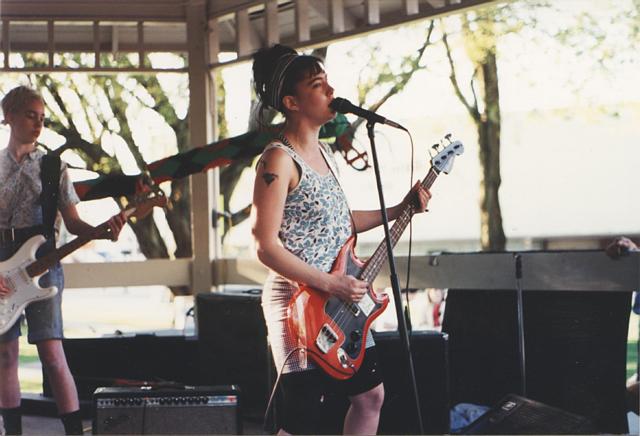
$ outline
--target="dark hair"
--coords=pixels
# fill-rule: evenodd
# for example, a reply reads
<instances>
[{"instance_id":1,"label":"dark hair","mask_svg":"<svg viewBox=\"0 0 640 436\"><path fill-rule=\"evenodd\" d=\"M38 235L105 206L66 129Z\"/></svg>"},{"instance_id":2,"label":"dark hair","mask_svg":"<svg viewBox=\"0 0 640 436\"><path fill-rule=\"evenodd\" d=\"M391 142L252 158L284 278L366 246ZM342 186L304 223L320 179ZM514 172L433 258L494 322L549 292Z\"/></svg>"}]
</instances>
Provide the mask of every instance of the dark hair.
<instances>
[{"instance_id":1,"label":"dark hair","mask_svg":"<svg viewBox=\"0 0 640 436\"><path fill-rule=\"evenodd\" d=\"M277 110L286 115L281 99L283 96L295 94L295 86L299 81L324 71L323 62L320 58L308 55L300 55L293 49L284 45L276 44L276 45L258 50L253 56L253 74L254 86L256 93L260 100L260 106L258 110L258 118L261 124L263 120L263 113L265 108L270 107ZM270 96L274 91L273 87L274 85L274 74L280 60L288 56L296 56L286 68L283 80L282 88L276 105L270 104Z\"/></svg>"}]
</instances>

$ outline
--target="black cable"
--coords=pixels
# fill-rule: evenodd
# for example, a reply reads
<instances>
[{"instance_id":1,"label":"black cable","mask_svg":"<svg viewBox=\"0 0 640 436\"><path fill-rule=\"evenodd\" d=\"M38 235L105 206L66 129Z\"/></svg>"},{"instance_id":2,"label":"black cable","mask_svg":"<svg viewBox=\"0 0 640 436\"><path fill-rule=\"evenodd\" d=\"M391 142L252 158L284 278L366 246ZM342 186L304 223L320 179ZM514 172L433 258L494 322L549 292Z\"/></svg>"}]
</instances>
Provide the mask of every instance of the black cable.
<instances>
[{"instance_id":1,"label":"black cable","mask_svg":"<svg viewBox=\"0 0 640 436\"><path fill-rule=\"evenodd\" d=\"M413 215L412 215L409 222L409 243L407 261L406 284L405 288L406 310L405 315L409 329L409 336L413 332L411 320L411 315L409 297L411 267L412 245L412 229ZM413 138L410 132L406 131L409 137L411 146L411 154L410 177L410 190L413 186L414 171L415 149Z\"/></svg>"},{"instance_id":2,"label":"black cable","mask_svg":"<svg viewBox=\"0 0 640 436\"><path fill-rule=\"evenodd\" d=\"M307 353L315 356L319 360L329 364L322 356L314 351L309 349L305 347L296 347L287 354L278 374L270 395L263 419L263 427L266 431L270 431L267 428L268 417L272 407L276 391L282 377L284 368L288 360L290 359L294 352L303 350ZM349 368L353 371L353 375L355 375L356 371L353 367ZM321 368L318 369L322 370Z\"/></svg>"},{"instance_id":3,"label":"black cable","mask_svg":"<svg viewBox=\"0 0 640 436\"><path fill-rule=\"evenodd\" d=\"M267 428L268 419L269 415L278 385L279 385L284 368L287 362L294 352L302 350L305 350L305 347L296 347L287 354L278 374L270 395L263 419L263 427L266 431L270 431Z\"/></svg>"}]
</instances>

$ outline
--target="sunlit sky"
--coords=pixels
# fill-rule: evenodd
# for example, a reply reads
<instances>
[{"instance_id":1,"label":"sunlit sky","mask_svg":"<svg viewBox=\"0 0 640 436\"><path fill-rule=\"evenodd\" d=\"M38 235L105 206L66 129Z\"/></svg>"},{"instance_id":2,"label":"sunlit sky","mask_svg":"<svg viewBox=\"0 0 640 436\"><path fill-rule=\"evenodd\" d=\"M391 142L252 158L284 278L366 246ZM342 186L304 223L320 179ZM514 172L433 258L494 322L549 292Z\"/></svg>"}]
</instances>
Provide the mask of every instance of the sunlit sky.
<instances>
[{"instance_id":1,"label":"sunlit sky","mask_svg":"<svg viewBox=\"0 0 640 436\"><path fill-rule=\"evenodd\" d=\"M525 237L640 234L637 169L640 165L640 122L640 89L637 85L638 52L623 61L609 62L605 71L597 63L599 52L577 57L572 49L561 47L548 38L535 38L530 30L502 39L498 48L502 126L502 187L500 193L505 231L508 237ZM394 96L379 109L380 113L409 127L415 142L415 179L424 177L428 168L427 149L448 132L465 144L465 154L457 159L451 174L439 176L432 190L434 194L429 213L414 219L414 240L475 239L479 237L479 190L480 172L476 131L466 111L454 95L449 80L449 69L440 43L428 48L424 57L427 68L415 75L402 94ZM330 45L325 68L337 95L357 102L357 81L361 75L371 74L361 53L377 43L382 43L376 55L377 62L397 62L398 56L416 50L424 38L426 23L371 35L366 40L354 39ZM410 142L407 136L386 126L379 126L377 136L385 194L389 206L400 200L409 186ZM227 95L226 111L231 136L246 132L250 97L250 64L245 62L228 67L223 72ZM148 162L176 153L175 137L157 115L147 110L133 114L136 118L134 136ZM378 207L373 171L357 172L341 164L341 181L352 207L356 209ZM611 5L623 6L629 3L598 0L556 2L567 11L588 11L604 23L617 11ZM161 78L181 114L186 112L185 77L164 74ZM251 199L253 171L247 170L232 200L232 211L244 207ZM122 141L103 139L106 149L117 155L127 173L138 173L135 164ZM231 245L246 246L251 236L246 223L239 226L226 241ZM608 43L627 49L626 36L615 24L605 29ZM463 85L468 83L470 68L460 47L456 45L454 54ZM550 28L562 24L564 14L553 14L542 17ZM105 214L88 205L82 209L97 223ZM53 132L46 132L41 139L47 144L61 141ZM381 232L375 231L361 236L360 241L379 240ZM361 131L355 145L367 148L368 140ZM65 159L78 166L83 164L78 158L65 154ZM7 128L0 129L0 143L6 143ZM80 179L90 176L79 172L73 176ZM109 215L116 209L106 206Z\"/></svg>"}]
</instances>

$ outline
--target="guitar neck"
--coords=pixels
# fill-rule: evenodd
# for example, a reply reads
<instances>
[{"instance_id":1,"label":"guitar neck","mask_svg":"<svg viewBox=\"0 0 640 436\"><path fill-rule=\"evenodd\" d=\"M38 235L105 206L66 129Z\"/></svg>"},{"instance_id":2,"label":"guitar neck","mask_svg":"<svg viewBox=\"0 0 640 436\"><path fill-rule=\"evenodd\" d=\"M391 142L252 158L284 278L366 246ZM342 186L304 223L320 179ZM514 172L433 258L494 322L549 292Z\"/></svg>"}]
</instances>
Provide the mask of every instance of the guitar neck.
<instances>
[{"instance_id":1,"label":"guitar neck","mask_svg":"<svg viewBox=\"0 0 640 436\"><path fill-rule=\"evenodd\" d=\"M387 259L387 253L386 242L384 239L378 246L372 256L368 259L363 268L359 278L371 284L377 276L384 263ZM394 223L390 231L391 246L395 247L414 214L413 208L408 204L404 209ZM422 182L422 186L426 189L430 188L440 172L432 167Z\"/></svg>"},{"instance_id":2,"label":"guitar neck","mask_svg":"<svg viewBox=\"0 0 640 436\"><path fill-rule=\"evenodd\" d=\"M57 262L92 240L102 236L107 229L106 223L103 223L92 231L79 236L66 244L38 259L26 267L27 274L31 277L35 277L44 273Z\"/></svg>"},{"instance_id":3,"label":"guitar neck","mask_svg":"<svg viewBox=\"0 0 640 436\"><path fill-rule=\"evenodd\" d=\"M34 277L44 273L57 262L93 239L101 238L108 234L109 230L109 221L106 221L83 235L80 235L68 243L40 258L29 265L25 268L27 273L30 277ZM122 214L124 219L135 218L141 218L147 215L157 206L166 206L167 202L165 195L155 195L123 211Z\"/></svg>"}]
</instances>

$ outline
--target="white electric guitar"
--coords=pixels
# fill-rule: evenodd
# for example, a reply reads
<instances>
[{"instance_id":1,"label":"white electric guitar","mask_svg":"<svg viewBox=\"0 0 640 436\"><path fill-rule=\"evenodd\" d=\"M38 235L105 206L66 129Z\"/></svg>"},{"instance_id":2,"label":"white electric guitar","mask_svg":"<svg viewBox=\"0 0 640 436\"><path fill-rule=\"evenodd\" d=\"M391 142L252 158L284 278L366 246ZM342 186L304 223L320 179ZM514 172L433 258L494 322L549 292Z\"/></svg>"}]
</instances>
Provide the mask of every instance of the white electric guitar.
<instances>
[{"instance_id":1,"label":"white electric guitar","mask_svg":"<svg viewBox=\"0 0 640 436\"><path fill-rule=\"evenodd\" d=\"M92 232L77 237L68 243L36 260L35 255L38 249L47 240L41 235L36 235L27 240L11 258L0 263L0 274L4 280L5 284L12 291L7 295L0 298L0 334L4 334L15 322L28 304L35 301L42 300L55 296L59 290L54 286L46 288L39 287L39 279L58 261L92 240L104 237L110 231L106 222L96 227ZM140 218L145 216L156 206L165 206L167 199L163 196L155 196L125 210L124 214L126 218Z\"/></svg>"}]
</instances>

